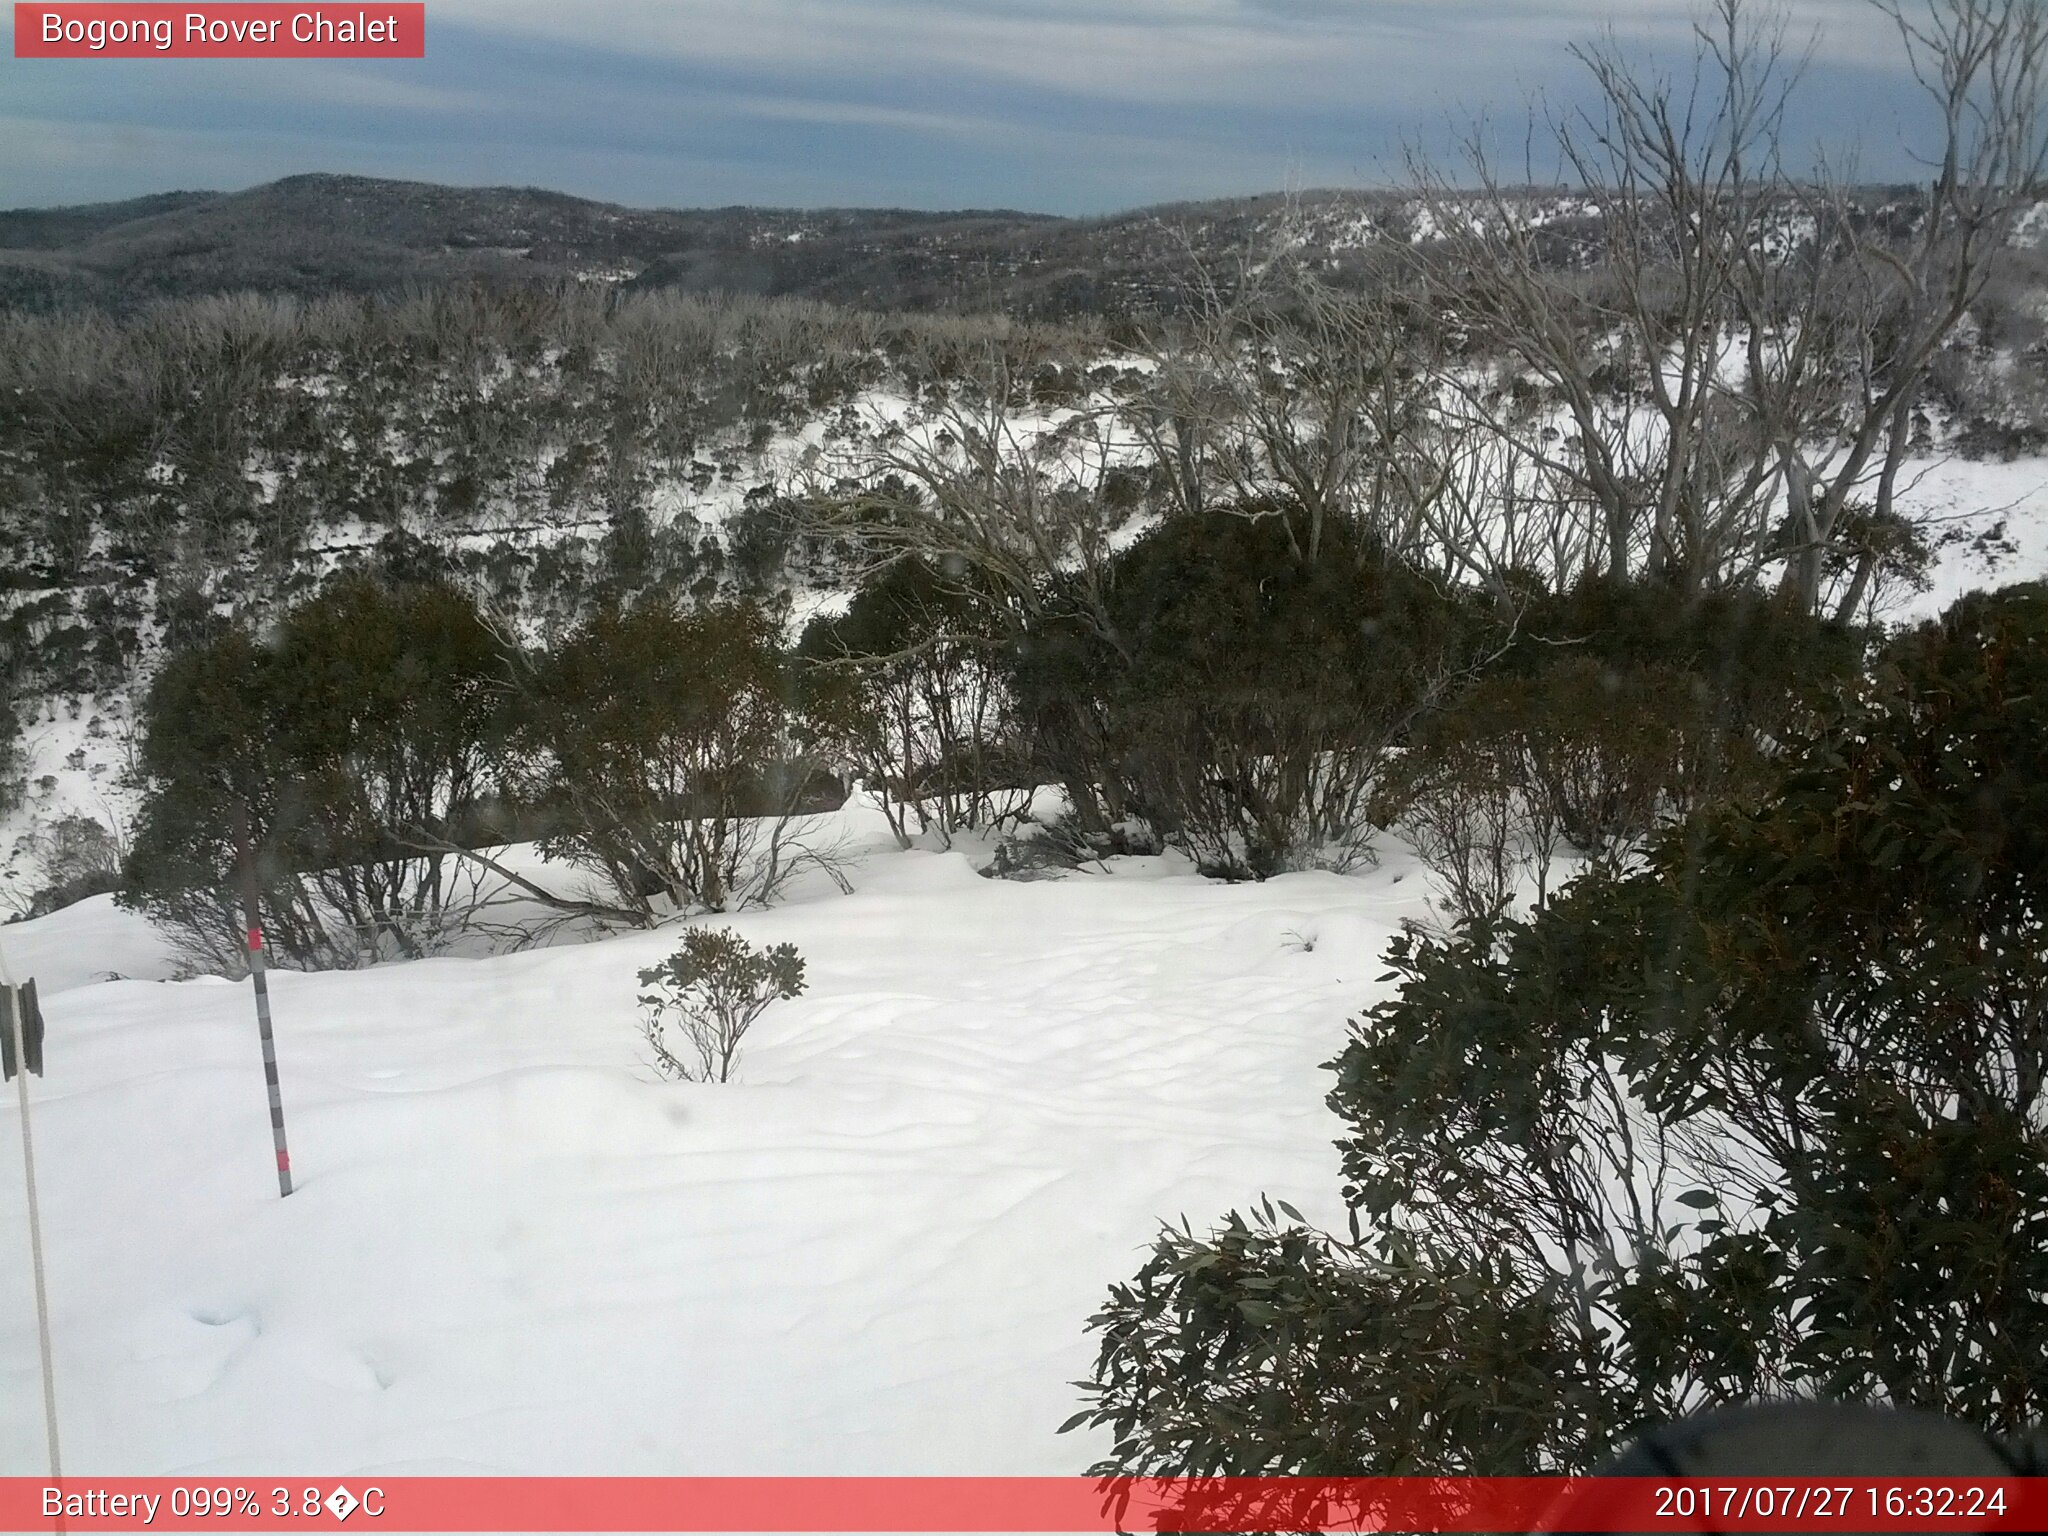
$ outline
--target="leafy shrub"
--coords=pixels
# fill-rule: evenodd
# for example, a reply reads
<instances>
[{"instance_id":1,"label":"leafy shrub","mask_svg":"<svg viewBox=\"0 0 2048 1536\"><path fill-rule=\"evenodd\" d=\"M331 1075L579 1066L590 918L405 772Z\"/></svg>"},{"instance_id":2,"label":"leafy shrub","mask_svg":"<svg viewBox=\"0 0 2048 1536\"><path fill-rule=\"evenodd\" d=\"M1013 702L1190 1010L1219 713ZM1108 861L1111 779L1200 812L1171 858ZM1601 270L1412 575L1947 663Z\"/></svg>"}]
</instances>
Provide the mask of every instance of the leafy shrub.
<instances>
[{"instance_id":1,"label":"leafy shrub","mask_svg":"<svg viewBox=\"0 0 2048 1536\"><path fill-rule=\"evenodd\" d=\"M511 772L518 789L550 819L543 853L583 864L601 876L619 911L651 923L664 907L717 910L770 898L798 861L821 852L800 847L798 814L812 791L818 765L807 749L798 680L783 650L777 614L752 602L722 603L687 612L657 593L629 607L610 605L597 612L554 651L533 658L523 677Z\"/></svg>"},{"instance_id":2,"label":"leafy shrub","mask_svg":"<svg viewBox=\"0 0 2048 1536\"><path fill-rule=\"evenodd\" d=\"M118 837L96 819L72 813L37 831L23 842L33 860L41 885L30 901L24 915L33 919L92 896L120 890L122 885L122 851Z\"/></svg>"},{"instance_id":3,"label":"leafy shrub","mask_svg":"<svg viewBox=\"0 0 2048 1536\"><path fill-rule=\"evenodd\" d=\"M1081 776L1118 787L1106 819L1136 812L1213 874L1252 879L1318 862L1346 863L1365 854L1370 838L1369 796L1376 769L1422 709L1470 659L1477 628L1475 615L1424 579L1384 560L1364 537L1343 523L1326 522L1312 556L1291 512L1277 508L1257 517L1214 513L1170 517L1117 559L1105 605L1110 634L1093 634L1078 624L1038 641L1020 656L1016 687L1041 741L1070 787Z\"/></svg>"},{"instance_id":4,"label":"leafy shrub","mask_svg":"<svg viewBox=\"0 0 2048 1536\"><path fill-rule=\"evenodd\" d=\"M188 967L234 972L246 963L236 876L242 828L257 865L266 936L275 951L300 964L332 963L328 929L293 877L287 853L291 815L285 804L295 777L280 746L280 723L271 709L273 657L247 630L235 627L169 653L142 706L138 764L145 786L119 901L143 913L171 938Z\"/></svg>"},{"instance_id":5,"label":"leafy shrub","mask_svg":"<svg viewBox=\"0 0 2048 1536\"><path fill-rule=\"evenodd\" d=\"M1664 816L1684 811L1698 776L1691 772L1693 754L1721 751L1706 720L1703 685L1690 674L1652 663L1619 672L1590 656L1568 655L1531 676L1499 675L1487 678L1415 730L1402 757L1382 778L1377 815L1400 823L1413 847L1440 880L1449 910L1464 918L1497 917L1529 886L1538 905L1546 898L1552 859L1564 844L1591 858L1611 858L1636 845Z\"/></svg>"},{"instance_id":6,"label":"leafy shrub","mask_svg":"<svg viewBox=\"0 0 2048 1536\"><path fill-rule=\"evenodd\" d=\"M1102 1341L1087 1421L1115 1430L1114 1471L1399 1473L1584 1471L1642 1425L1734 1399L1787 1395L1873 1399L1934 1410L2007 1435L2048 1411L2048 688L2048 587L1969 598L1888 650L1869 689L1839 705L1774 760L1770 795L1708 809L1653 839L1641 870L1594 869L1531 919L1474 920L1448 936L1397 939L1391 956L1401 989L1363 1018L1334 1066L1352 1239L1329 1238L1263 1213L1204 1237L1172 1232L1094 1321Z\"/></svg>"},{"instance_id":7,"label":"leafy shrub","mask_svg":"<svg viewBox=\"0 0 2048 1536\"><path fill-rule=\"evenodd\" d=\"M408 956L422 952L453 899L450 846L476 841L501 731L505 673L503 646L466 596L440 581L396 584L351 574L286 616L274 644L286 751L299 772L294 837L299 863L311 869L322 896L357 930Z\"/></svg>"},{"instance_id":8,"label":"leafy shrub","mask_svg":"<svg viewBox=\"0 0 2048 1536\"><path fill-rule=\"evenodd\" d=\"M695 927L686 934L679 948L661 964L640 971L643 1032L665 1076L696 1082L726 1082L745 1033L772 1002L797 997L804 989L804 961L787 942L758 951L731 929L709 930ZM680 1032L683 1055L670 1043L671 1029Z\"/></svg>"},{"instance_id":9,"label":"leafy shrub","mask_svg":"<svg viewBox=\"0 0 2048 1536\"><path fill-rule=\"evenodd\" d=\"M1537 597L1522 617L1520 645L1505 658L1507 672L1524 677L1539 676L1563 654L1590 658L1623 678L1649 667L1683 674L1708 723L1728 742L1737 744L1779 741L1810 723L1815 703L1858 674L1865 661L1869 637L1854 627L1822 621L1787 605L1772 594L1738 587L1683 593L1651 579L1626 582L1590 577L1566 594ZM1687 803L1700 803L1719 792L1711 775L1723 768L1741 766L1739 758L1727 764L1708 758L1691 766L1704 779L1682 790Z\"/></svg>"},{"instance_id":10,"label":"leafy shrub","mask_svg":"<svg viewBox=\"0 0 2048 1536\"><path fill-rule=\"evenodd\" d=\"M770 500L749 500L730 520L728 555L732 572L742 592L758 595L770 591L788 567L796 541L791 510L786 504Z\"/></svg>"},{"instance_id":11,"label":"leafy shrub","mask_svg":"<svg viewBox=\"0 0 2048 1536\"><path fill-rule=\"evenodd\" d=\"M20 722L4 678L0 678L0 817L8 814L20 804L25 788L26 753L22 749Z\"/></svg>"},{"instance_id":12,"label":"leafy shrub","mask_svg":"<svg viewBox=\"0 0 2048 1536\"><path fill-rule=\"evenodd\" d=\"M880 794L881 807L900 843L908 845L910 827L948 839L959 830L1004 826L1029 802L1028 778L1016 741L1016 728L998 654L1002 631L989 598L944 580L921 560L900 561L856 594L845 613L813 620L799 647L816 713L855 772Z\"/></svg>"},{"instance_id":13,"label":"leafy shrub","mask_svg":"<svg viewBox=\"0 0 2048 1536\"><path fill-rule=\"evenodd\" d=\"M1388 764L1375 786L1374 819L1397 827L1440 883L1439 901L1455 918L1497 917L1508 910L1525 884L1535 884L1537 906L1543 901L1551 860L1562 837L1544 799L1533 792L1524 737L1518 725L1498 719L1494 705L1507 690L1484 684L1456 708L1424 722L1401 755Z\"/></svg>"},{"instance_id":14,"label":"leafy shrub","mask_svg":"<svg viewBox=\"0 0 2048 1536\"><path fill-rule=\"evenodd\" d=\"M1779 742L1856 669L1863 641L1855 632L1791 613L1765 597L1729 592L1683 596L1651 583L1588 582L1564 598L1536 596L1523 616L1525 638L1496 668L1418 726L1401 760L1384 777L1377 816L1397 821L1438 877L1451 911L1469 917L1496 915L1525 886L1544 900L1551 858L1565 844L1592 858L1612 858L1638 845L1661 821L1762 792Z\"/></svg>"},{"instance_id":15,"label":"leafy shrub","mask_svg":"<svg viewBox=\"0 0 2048 1536\"><path fill-rule=\"evenodd\" d=\"M174 936L191 964L232 970L242 963L238 876L243 838L258 871L266 937L283 960L315 969L427 952L464 921L480 897L475 882L459 877L456 849L485 837L480 815L499 726L503 663L496 639L464 596L442 583L396 584L349 574L286 616L269 644L235 627L169 656L143 707L140 764L147 787L127 865L125 899Z\"/></svg>"},{"instance_id":16,"label":"leafy shrub","mask_svg":"<svg viewBox=\"0 0 2048 1536\"><path fill-rule=\"evenodd\" d=\"M1586 854L1602 854L1637 841L1652 829L1661 811L1686 809L1702 775L1688 771L1710 726L1705 686L1692 674L1656 663L1619 670L1589 657L1560 659L1516 690L1521 703L1514 738L1526 767L1528 787L1542 814L1557 826L1565 840Z\"/></svg>"}]
</instances>

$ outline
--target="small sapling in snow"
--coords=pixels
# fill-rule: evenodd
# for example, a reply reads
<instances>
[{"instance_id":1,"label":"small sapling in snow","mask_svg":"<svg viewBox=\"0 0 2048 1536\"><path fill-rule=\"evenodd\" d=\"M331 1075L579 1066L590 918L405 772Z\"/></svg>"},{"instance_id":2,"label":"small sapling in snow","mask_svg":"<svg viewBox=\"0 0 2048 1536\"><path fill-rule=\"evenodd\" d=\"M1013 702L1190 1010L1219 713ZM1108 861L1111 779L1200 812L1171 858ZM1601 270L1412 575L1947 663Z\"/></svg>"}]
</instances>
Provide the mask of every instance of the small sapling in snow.
<instances>
[{"instance_id":1,"label":"small sapling in snow","mask_svg":"<svg viewBox=\"0 0 2048 1536\"><path fill-rule=\"evenodd\" d=\"M643 1032L653 1051L656 1066L665 1076L695 1082L727 1082L742 1037L773 1001L797 997L804 989L804 960L787 942L758 951L731 929L688 931L678 949L660 964L640 971ZM671 1028L680 1036L679 1045L671 1045Z\"/></svg>"}]
</instances>

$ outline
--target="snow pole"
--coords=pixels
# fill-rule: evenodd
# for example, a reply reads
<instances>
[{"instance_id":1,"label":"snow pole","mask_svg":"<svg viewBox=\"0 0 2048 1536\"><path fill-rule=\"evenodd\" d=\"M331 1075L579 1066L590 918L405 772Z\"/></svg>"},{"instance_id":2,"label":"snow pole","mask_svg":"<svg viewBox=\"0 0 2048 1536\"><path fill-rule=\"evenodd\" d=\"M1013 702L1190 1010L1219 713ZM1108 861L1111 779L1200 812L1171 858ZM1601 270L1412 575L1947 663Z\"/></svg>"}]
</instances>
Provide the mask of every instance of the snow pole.
<instances>
[{"instance_id":1,"label":"snow pole","mask_svg":"<svg viewBox=\"0 0 2048 1536\"><path fill-rule=\"evenodd\" d=\"M280 1197L288 1197L293 1190L275 1051L259 905L259 889L252 850L246 806L236 804L236 830L245 923L245 938L251 972L266 1083Z\"/></svg>"},{"instance_id":2,"label":"snow pole","mask_svg":"<svg viewBox=\"0 0 2048 1536\"><path fill-rule=\"evenodd\" d=\"M4 996L12 1055L9 1063L17 1080L27 1200L27 1210L37 1321L51 1481L61 1482L61 1459L54 1382L54 1367L37 1188L34 1165L27 1080L31 1071L24 1002L3 959L0 955L0 996ZM40 1075L40 1061L33 1069Z\"/></svg>"}]
</instances>

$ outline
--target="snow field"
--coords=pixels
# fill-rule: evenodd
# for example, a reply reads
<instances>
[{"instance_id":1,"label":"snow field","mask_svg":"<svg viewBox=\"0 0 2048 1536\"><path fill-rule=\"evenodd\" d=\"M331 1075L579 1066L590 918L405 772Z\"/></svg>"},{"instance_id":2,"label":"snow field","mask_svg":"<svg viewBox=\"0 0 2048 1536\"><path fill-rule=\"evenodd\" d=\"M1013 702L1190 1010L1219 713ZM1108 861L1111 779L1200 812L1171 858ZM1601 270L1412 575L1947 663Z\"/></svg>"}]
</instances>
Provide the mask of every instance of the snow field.
<instances>
[{"instance_id":1,"label":"snow field","mask_svg":"<svg viewBox=\"0 0 2048 1536\"><path fill-rule=\"evenodd\" d=\"M729 921L755 943L793 941L808 960L808 992L765 1013L725 1087L659 1081L636 1030L636 973L678 942L672 929L483 959L438 959L347 973L272 973L280 1066L298 1192L277 1200L248 985L94 978L168 974L152 935L102 898L0 933L13 968L40 977L49 1021L49 1076L32 1084L68 1473L1024 1474L1078 1472L1105 1447L1083 1435L1056 1436L1093 1354L1083 1321L1136 1265L1161 1219L1208 1221L1265 1193L1338 1224L1336 1122L1321 1103L1346 1020L1376 995L1386 938L1421 907L1427 881L1404 854L1358 876L1302 874L1240 887L1200 880L1179 858L1118 860L1053 881L988 881L964 853L894 852L874 810L843 813L866 853L850 897L822 888ZM0 1121L0 1474L34 1474L44 1453L12 1092Z\"/></svg>"}]
</instances>

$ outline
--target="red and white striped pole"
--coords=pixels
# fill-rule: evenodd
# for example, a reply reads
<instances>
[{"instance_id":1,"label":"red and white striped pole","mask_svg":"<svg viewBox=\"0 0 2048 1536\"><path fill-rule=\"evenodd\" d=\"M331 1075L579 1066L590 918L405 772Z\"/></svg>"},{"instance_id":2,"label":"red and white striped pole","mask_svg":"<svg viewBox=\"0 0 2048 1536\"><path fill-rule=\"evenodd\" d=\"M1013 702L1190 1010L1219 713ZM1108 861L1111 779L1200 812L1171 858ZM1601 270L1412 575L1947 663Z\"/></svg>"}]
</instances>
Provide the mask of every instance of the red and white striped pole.
<instances>
[{"instance_id":1,"label":"red and white striped pole","mask_svg":"<svg viewBox=\"0 0 2048 1536\"><path fill-rule=\"evenodd\" d=\"M236 805L236 827L245 924L245 937L255 997L280 1195L288 1198L293 1188L283 1114L267 983L265 954L259 911L259 890L245 806Z\"/></svg>"}]
</instances>

